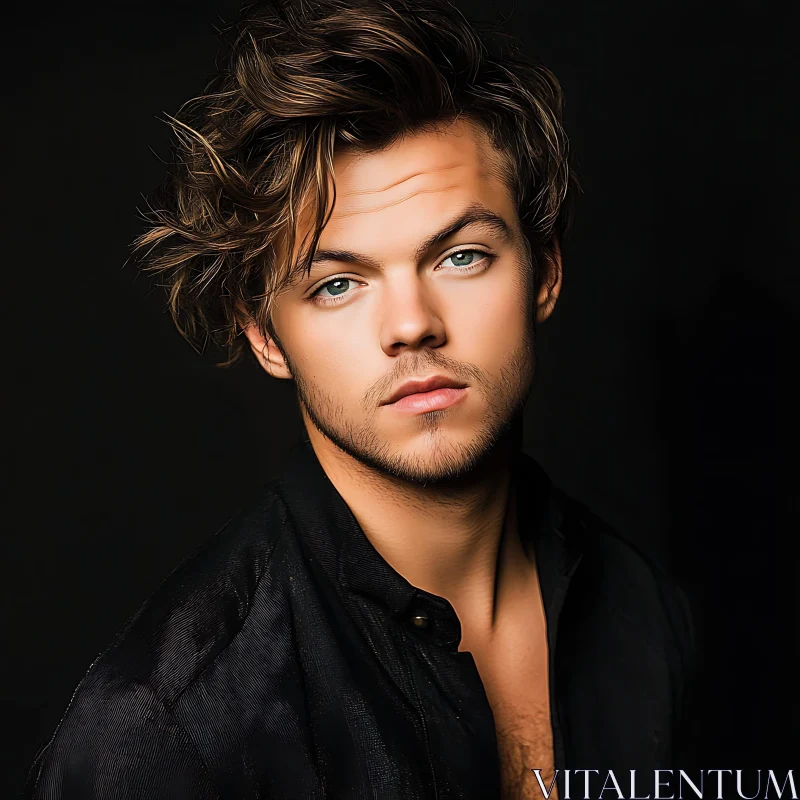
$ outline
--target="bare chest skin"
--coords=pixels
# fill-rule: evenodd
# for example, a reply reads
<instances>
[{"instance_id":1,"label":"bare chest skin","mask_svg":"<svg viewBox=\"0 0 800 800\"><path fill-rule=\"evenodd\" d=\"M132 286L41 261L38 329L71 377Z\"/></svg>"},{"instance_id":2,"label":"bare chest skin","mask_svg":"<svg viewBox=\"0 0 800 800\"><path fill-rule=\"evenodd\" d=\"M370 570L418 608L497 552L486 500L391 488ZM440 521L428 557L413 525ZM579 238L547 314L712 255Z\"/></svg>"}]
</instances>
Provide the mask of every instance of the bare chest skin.
<instances>
[{"instance_id":1,"label":"bare chest skin","mask_svg":"<svg viewBox=\"0 0 800 800\"><path fill-rule=\"evenodd\" d=\"M537 582L533 581L530 587L516 594L505 606L498 609L498 617L502 622L489 641L462 642L461 649L472 653L493 712L496 728L503 800L542 800L542 795L532 769L539 768L545 789L550 786L554 775L554 757L549 695L548 656L545 617ZM557 788L554 784L550 800L558 800Z\"/></svg>"}]
</instances>

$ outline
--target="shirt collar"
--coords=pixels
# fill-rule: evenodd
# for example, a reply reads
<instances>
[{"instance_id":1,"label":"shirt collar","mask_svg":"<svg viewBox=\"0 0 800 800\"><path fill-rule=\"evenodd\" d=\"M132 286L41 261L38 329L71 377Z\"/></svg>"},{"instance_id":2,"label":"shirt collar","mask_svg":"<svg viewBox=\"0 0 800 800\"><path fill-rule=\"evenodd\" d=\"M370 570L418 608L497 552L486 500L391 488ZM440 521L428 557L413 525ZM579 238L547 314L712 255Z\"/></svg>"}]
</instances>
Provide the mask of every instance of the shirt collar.
<instances>
[{"instance_id":1,"label":"shirt collar","mask_svg":"<svg viewBox=\"0 0 800 800\"><path fill-rule=\"evenodd\" d=\"M339 592L345 595L365 595L386 606L395 615L406 615L420 594L435 598L412 585L383 558L364 533L352 512L323 469L309 441L305 439L292 446L279 483L288 508L309 559L315 559ZM516 483L517 521L519 532L526 544L530 542L536 555L540 585L546 612L550 607L564 579L571 575L580 559L584 548L583 526L571 523L565 514L564 495L554 487L541 466L527 454L520 452L514 458L512 475Z\"/></svg>"}]
</instances>

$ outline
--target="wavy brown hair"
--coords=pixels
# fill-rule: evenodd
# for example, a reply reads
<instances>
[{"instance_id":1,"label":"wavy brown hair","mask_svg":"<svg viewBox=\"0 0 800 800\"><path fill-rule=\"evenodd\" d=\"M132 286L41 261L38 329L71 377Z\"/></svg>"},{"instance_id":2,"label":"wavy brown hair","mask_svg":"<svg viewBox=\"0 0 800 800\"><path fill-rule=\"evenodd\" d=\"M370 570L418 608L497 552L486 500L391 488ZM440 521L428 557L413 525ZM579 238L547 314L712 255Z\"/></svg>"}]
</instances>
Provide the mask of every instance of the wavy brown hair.
<instances>
[{"instance_id":1,"label":"wavy brown hair","mask_svg":"<svg viewBox=\"0 0 800 800\"><path fill-rule=\"evenodd\" d=\"M554 240L566 234L576 182L569 164L568 140L561 126L562 94L556 78L546 69L521 57L515 48L490 49L490 36L468 22L448 0L276 0L243 8L241 19L222 33L229 48L222 67L203 95L186 102L169 122L175 134L173 169L150 207L148 228L132 245L142 268L161 277L169 293L168 307L179 332L200 351L209 338L227 351L226 367L239 360L247 344L241 328L252 320L265 337L274 335L269 312L277 294L308 266L335 201L332 166L335 149L345 146L374 150L388 145L404 133L461 116L481 124L505 159L508 180L530 251L534 287L538 288L548 270L538 268ZM300 209L311 209L312 231L301 243L295 240Z\"/></svg>"}]
</instances>

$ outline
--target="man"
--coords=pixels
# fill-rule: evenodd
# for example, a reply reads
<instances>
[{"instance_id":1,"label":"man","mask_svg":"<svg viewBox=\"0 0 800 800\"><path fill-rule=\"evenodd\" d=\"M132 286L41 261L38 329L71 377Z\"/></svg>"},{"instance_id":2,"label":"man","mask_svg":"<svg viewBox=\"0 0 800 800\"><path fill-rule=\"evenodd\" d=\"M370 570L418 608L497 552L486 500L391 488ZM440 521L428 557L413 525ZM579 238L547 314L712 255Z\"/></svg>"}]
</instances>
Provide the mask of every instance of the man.
<instances>
[{"instance_id":1,"label":"man","mask_svg":"<svg viewBox=\"0 0 800 800\"><path fill-rule=\"evenodd\" d=\"M651 770L678 765L692 654L691 617L679 587L578 503L565 496L520 448L521 412L533 380L535 327L552 313L562 282L561 246L572 188L557 82L544 68L489 55L477 33L453 8L438 0L386 4L377 0L328 0L250 8L236 29L230 59L214 90L193 102L173 124L179 138L175 174L151 228L138 242L170 286L171 311L183 333L225 336L236 357L248 346L271 377L294 381L307 438L295 447L282 474L174 572L94 663L29 775L29 798L528 798L569 796L566 770ZM584 780L571 776L574 797Z\"/></svg>"}]
</instances>

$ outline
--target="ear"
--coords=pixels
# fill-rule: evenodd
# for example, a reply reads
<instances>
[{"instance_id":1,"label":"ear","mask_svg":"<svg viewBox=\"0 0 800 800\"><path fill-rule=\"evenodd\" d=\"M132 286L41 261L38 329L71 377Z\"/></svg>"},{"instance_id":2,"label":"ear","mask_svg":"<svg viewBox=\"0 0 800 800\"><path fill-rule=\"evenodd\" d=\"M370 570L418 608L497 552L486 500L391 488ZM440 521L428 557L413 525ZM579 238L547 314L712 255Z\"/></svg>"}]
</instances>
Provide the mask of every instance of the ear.
<instances>
[{"instance_id":1,"label":"ear","mask_svg":"<svg viewBox=\"0 0 800 800\"><path fill-rule=\"evenodd\" d=\"M244 326L243 330L260 365L273 377L291 380L292 376L286 360L272 337L265 339L253 321Z\"/></svg>"},{"instance_id":2,"label":"ear","mask_svg":"<svg viewBox=\"0 0 800 800\"><path fill-rule=\"evenodd\" d=\"M540 323L548 319L552 312L558 299L562 284L562 267L560 245L558 238L554 237L550 246L544 254L543 268L545 272L536 301L536 322Z\"/></svg>"}]
</instances>

